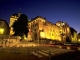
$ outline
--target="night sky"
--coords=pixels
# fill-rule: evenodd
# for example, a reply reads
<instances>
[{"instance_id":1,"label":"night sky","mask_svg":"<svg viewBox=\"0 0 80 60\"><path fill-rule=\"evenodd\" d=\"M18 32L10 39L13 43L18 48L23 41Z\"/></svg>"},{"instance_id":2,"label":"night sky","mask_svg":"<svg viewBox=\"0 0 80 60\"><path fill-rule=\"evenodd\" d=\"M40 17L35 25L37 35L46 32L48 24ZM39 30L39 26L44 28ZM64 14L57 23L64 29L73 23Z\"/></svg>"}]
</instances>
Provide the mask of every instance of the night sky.
<instances>
[{"instance_id":1,"label":"night sky","mask_svg":"<svg viewBox=\"0 0 80 60\"><path fill-rule=\"evenodd\" d=\"M18 13L21 7L21 11L22 13L27 15L28 17L28 19L34 18L39 15L45 18L49 21L55 23L58 21L63 21L68 23L69 25L70 26L77 30L79 33L80 31L80 0L0 0L0 19L4 19L5 20L9 23L9 19L11 15L11 14L16 13Z\"/></svg>"}]
</instances>

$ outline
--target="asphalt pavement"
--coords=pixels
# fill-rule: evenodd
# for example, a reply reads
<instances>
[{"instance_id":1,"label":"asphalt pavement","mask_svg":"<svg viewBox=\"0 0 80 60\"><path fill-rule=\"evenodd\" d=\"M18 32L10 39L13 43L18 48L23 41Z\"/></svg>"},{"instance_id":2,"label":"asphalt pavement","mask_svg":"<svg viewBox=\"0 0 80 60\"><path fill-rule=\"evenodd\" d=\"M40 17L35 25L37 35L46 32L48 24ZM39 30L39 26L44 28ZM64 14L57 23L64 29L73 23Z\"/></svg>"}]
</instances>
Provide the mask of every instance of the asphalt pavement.
<instances>
[{"instance_id":1,"label":"asphalt pavement","mask_svg":"<svg viewBox=\"0 0 80 60\"><path fill-rule=\"evenodd\" d=\"M16 44L13 46L9 47L5 47L2 49L0 49L0 60L80 60L80 51L67 49L60 49L57 47L55 46L57 45L51 46L35 46L38 45L38 44L31 42L32 43L28 42L22 41L24 42L21 42L17 44Z\"/></svg>"}]
</instances>

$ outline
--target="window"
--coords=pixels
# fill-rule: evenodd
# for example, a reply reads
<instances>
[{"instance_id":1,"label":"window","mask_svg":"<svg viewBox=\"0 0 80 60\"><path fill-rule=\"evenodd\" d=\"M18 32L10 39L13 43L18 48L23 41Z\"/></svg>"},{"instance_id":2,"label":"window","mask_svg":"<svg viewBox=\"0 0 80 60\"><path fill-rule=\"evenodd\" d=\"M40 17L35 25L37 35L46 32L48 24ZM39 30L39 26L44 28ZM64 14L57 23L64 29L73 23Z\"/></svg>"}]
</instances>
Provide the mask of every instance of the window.
<instances>
[{"instance_id":1,"label":"window","mask_svg":"<svg viewBox=\"0 0 80 60\"><path fill-rule=\"evenodd\" d=\"M31 27L32 29L32 24Z\"/></svg>"},{"instance_id":2,"label":"window","mask_svg":"<svg viewBox=\"0 0 80 60\"><path fill-rule=\"evenodd\" d=\"M33 21L33 25L35 22L36 21Z\"/></svg>"},{"instance_id":3,"label":"window","mask_svg":"<svg viewBox=\"0 0 80 60\"><path fill-rule=\"evenodd\" d=\"M43 28L42 31L44 31Z\"/></svg>"},{"instance_id":4,"label":"window","mask_svg":"<svg viewBox=\"0 0 80 60\"><path fill-rule=\"evenodd\" d=\"M39 24L37 23L34 25L37 26Z\"/></svg>"},{"instance_id":5,"label":"window","mask_svg":"<svg viewBox=\"0 0 80 60\"><path fill-rule=\"evenodd\" d=\"M60 31L60 35L62 32L63 31Z\"/></svg>"},{"instance_id":6,"label":"window","mask_svg":"<svg viewBox=\"0 0 80 60\"><path fill-rule=\"evenodd\" d=\"M35 30L36 32L36 29Z\"/></svg>"},{"instance_id":7,"label":"window","mask_svg":"<svg viewBox=\"0 0 80 60\"><path fill-rule=\"evenodd\" d=\"M47 25L47 22L44 22L44 25Z\"/></svg>"},{"instance_id":8,"label":"window","mask_svg":"<svg viewBox=\"0 0 80 60\"><path fill-rule=\"evenodd\" d=\"M34 25L33 26L34 28Z\"/></svg>"}]
</instances>

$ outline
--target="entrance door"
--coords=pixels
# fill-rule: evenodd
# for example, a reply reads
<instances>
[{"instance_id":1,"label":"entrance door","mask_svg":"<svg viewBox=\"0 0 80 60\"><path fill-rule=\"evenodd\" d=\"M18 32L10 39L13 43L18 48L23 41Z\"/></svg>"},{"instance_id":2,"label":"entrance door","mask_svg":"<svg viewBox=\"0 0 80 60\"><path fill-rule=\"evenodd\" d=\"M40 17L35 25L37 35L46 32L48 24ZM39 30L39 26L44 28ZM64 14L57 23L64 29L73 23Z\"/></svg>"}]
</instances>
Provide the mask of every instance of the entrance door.
<instances>
[{"instance_id":1,"label":"entrance door","mask_svg":"<svg viewBox=\"0 0 80 60\"><path fill-rule=\"evenodd\" d=\"M34 39L37 40L37 34L35 32Z\"/></svg>"}]
</instances>

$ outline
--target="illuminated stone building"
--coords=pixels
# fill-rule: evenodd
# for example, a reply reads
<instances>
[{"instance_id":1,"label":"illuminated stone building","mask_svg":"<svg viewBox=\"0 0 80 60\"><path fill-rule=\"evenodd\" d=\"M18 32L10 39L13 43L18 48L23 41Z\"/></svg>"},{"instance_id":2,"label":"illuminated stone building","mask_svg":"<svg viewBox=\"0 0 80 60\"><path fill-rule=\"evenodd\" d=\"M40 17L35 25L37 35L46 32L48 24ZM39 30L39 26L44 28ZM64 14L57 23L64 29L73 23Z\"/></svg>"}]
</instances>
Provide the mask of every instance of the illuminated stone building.
<instances>
[{"instance_id":1,"label":"illuminated stone building","mask_svg":"<svg viewBox=\"0 0 80 60\"><path fill-rule=\"evenodd\" d=\"M77 35L78 37L77 32L74 28L70 27L71 34L71 38L72 42L78 43L76 42L78 42L77 37Z\"/></svg>"},{"instance_id":2,"label":"illuminated stone building","mask_svg":"<svg viewBox=\"0 0 80 60\"><path fill-rule=\"evenodd\" d=\"M70 38L70 29L68 24L64 22L59 21L57 22L55 23L57 24L53 24L53 23L48 21L44 18L40 16L35 17L33 20L32 18L30 22L29 20L29 26L32 38L32 40L46 39L55 40L67 42L65 41L67 36Z\"/></svg>"},{"instance_id":3,"label":"illuminated stone building","mask_svg":"<svg viewBox=\"0 0 80 60\"><path fill-rule=\"evenodd\" d=\"M40 16L38 16L30 20L29 21L28 26L29 24L29 31L28 35L27 40L31 40L36 41L34 40L47 39L53 40L64 41L65 43L67 35L70 39L70 29L68 24L64 22L60 21L56 22L56 24L52 24L54 23L48 21L44 18ZM12 29L14 28L11 27L14 21L18 19L21 13L20 12L17 14L13 14L10 18L10 24L9 25L11 29L10 30L10 35L14 34L13 30Z\"/></svg>"},{"instance_id":4,"label":"illuminated stone building","mask_svg":"<svg viewBox=\"0 0 80 60\"><path fill-rule=\"evenodd\" d=\"M55 24L61 29L59 30L61 38L62 41L66 41L67 38L70 38L67 40L71 40L71 33L69 25L65 22L59 21Z\"/></svg>"},{"instance_id":5,"label":"illuminated stone building","mask_svg":"<svg viewBox=\"0 0 80 60\"><path fill-rule=\"evenodd\" d=\"M77 38L77 39L80 44L80 33L78 33Z\"/></svg>"},{"instance_id":6,"label":"illuminated stone building","mask_svg":"<svg viewBox=\"0 0 80 60\"><path fill-rule=\"evenodd\" d=\"M8 23L4 20L0 19L0 33L1 37L3 35L9 35L9 27Z\"/></svg>"}]
</instances>

